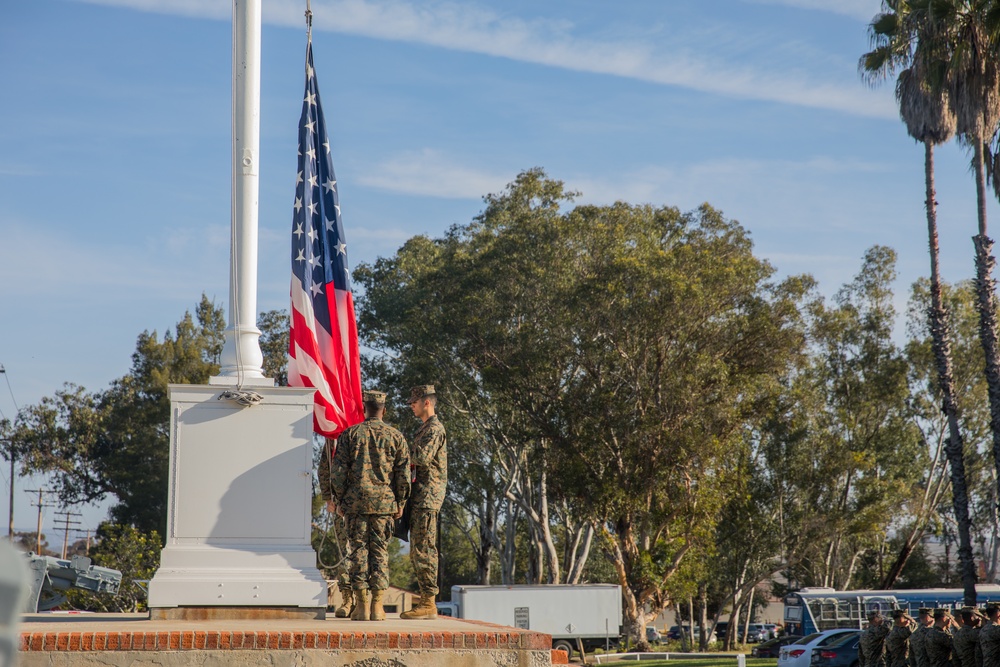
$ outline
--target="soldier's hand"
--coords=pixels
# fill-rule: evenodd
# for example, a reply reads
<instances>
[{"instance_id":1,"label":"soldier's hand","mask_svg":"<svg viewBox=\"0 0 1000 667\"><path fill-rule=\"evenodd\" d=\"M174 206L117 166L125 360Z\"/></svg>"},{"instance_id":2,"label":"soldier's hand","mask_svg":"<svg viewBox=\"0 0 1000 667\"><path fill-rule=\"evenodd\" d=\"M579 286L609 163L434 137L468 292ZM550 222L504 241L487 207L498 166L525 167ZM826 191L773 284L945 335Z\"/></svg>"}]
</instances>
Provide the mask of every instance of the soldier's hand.
<instances>
[{"instance_id":1,"label":"soldier's hand","mask_svg":"<svg viewBox=\"0 0 1000 667\"><path fill-rule=\"evenodd\" d=\"M333 500L328 500L326 504L326 508L331 515L335 514L337 510L337 507Z\"/></svg>"},{"instance_id":2,"label":"soldier's hand","mask_svg":"<svg viewBox=\"0 0 1000 667\"><path fill-rule=\"evenodd\" d=\"M346 515L342 506L337 506L336 508L336 512L338 516L343 517Z\"/></svg>"},{"instance_id":3,"label":"soldier's hand","mask_svg":"<svg viewBox=\"0 0 1000 667\"><path fill-rule=\"evenodd\" d=\"M394 516L394 519L398 519L402 518L404 511L404 510L403 506L400 506L398 510Z\"/></svg>"}]
</instances>

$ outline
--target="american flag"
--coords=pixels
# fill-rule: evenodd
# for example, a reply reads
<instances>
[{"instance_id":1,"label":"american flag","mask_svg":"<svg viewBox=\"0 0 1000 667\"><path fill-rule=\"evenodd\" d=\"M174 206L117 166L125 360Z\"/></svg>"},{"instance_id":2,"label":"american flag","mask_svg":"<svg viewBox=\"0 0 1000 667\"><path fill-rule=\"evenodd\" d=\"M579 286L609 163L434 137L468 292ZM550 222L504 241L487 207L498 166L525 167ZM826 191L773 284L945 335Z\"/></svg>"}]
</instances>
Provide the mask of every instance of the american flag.
<instances>
[{"instance_id":1,"label":"american flag","mask_svg":"<svg viewBox=\"0 0 1000 667\"><path fill-rule=\"evenodd\" d=\"M289 349L288 382L290 386L315 387L314 431L328 437L334 437L346 428L363 420L359 351L354 308L338 191L313 63L311 39L307 47L305 96L299 126L299 155L292 229L291 315Z\"/></svg>"}]
</instances>

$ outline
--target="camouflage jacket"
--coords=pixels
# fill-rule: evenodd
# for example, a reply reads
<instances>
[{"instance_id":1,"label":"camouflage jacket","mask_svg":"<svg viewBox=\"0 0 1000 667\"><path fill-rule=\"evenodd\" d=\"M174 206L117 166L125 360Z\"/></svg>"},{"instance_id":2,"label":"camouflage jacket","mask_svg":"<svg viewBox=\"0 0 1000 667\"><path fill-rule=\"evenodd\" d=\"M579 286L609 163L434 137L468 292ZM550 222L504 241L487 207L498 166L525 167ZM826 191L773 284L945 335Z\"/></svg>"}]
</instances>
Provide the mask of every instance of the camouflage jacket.
<instances>
[{"instance_id":1,"label":"camouflage jacket","mask_svg":"<svg viewBox=\"0 0 1000 667\"><path fill-rule=\"evenodd\" d=\"M979 637L980 649L983 667L1000 667L1000 625L996 625L991 623L988 623L980 629Z\"/></svg>"},{"instance_id":2,"label":"camouflage jacket","mask_svg":"<svg viewBox=\"0 0 1000 667\"><path fill-rule=\"evenodd\" d=\"M888 634L885 640L886 660L888 667L906 667L909 650L909 639L912 633L912 629L909 625L899 626L894 625Z\"/></svg>"},{"instance_id":3,"label":"camouflage jacket","mask_svg":"<svg viewBox=\"0 0 1000 667\"><path fill-rule=\"evenodd\" d=\"M951 659L953 646L953 638L951 633L947 630L933 626L926 631L924 643L928 660L927 667L946 667Z\"/></svg>"},{"instance_id":4,"label":"camouflage jacket","mask_svg":"<svg viewBox=\"0 0 1000 667\"><path fill-rule=\"evenodd\" d=\"M979 637L980 629L969 626L962 626L953 636L953 661L956 667L981 667L982 663L981 655L979 653Z\"/></svg>"},{"instance_id":5,"label":"camouflage jacket","mask_svg":"<svg viewBox=\"0 0 1000 667\"><path fill-rule=\"evenodd\" d=\"M346 429L338 438L330 475L330 497L348 514L355 515L366 514L393 515L406 501L410 492L409 467L409 453L405 439L399 431L378 419L367 419L361 423Z\"/></svg>"},{"instance_id":6,"label":"camouflage jacket","mask_svg":"<svg viewBox=\"0 0 1000 667\"><path fill-rule=\"evenodd\" d=\"M884 622L879 625L871 625L863 631L860 637L859 648L859 663L860 667L881 667L885 664L884 659L884 643L889 631L888 623Z\"/></svg>"},{"instance_id":7,"label":"camouflage jacket","mask_svg":"<svg viewBox=\"0 0 1000 667\"><path fill-rule=\"evenodd\" d=\"M445 496L447 481L447 441L445 427L435 414L422 424L414 437L410 451L410 464L415 470L411 503L413 508L440 510Z\"/></svg>"},{"instance_id":8,"label":"camouflage jacket","mask_svg":"<svg viewBox=\"0 0 1000 667\"><path fill-rule=\"evenodd\" d=\"M910 664L914 667L929 667L925 644L928 627L919 625L910 637L909 641L910 651Z\"/></svg>"}]
</instances>

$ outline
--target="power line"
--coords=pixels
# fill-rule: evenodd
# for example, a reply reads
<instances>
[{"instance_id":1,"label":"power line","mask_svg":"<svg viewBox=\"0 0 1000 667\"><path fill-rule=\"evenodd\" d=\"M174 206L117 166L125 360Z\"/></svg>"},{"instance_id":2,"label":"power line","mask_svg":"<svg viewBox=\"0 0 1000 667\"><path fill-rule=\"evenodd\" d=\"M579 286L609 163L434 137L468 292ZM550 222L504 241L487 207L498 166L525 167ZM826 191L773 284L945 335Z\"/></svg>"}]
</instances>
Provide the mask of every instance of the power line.
<instances>
[{"instance_id":1,"label":"power line","mask_svg":"<svg viewBox=\"0 0 1000 667\"><path fill-rule=\"evenodd\" d=\"M16 411L19 412L20 410L17 402L14 396L8 376L5 368L3 364L0 364L0 374L4 375L10 396L13 403Z\"/></svg>"}]
</instances>

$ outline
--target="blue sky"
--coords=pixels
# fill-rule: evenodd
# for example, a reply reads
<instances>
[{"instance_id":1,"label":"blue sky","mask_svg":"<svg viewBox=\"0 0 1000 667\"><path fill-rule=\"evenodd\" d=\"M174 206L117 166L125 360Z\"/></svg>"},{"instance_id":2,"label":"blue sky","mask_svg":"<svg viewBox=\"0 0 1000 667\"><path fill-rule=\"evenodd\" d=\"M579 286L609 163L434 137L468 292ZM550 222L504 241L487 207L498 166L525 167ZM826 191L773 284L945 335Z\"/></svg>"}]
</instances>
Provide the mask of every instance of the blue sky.
<instances>
[{"instance_id":1,"label":"blue sky","mask_svg":"<svg viewBox=\"0 0 1000 667\"><path fill-rule=\"evenodd\" d=\"M910 284L927 273L922 149L907 136L894 107L891 83L870 91L857 77L857 59L868 47L866 25L879 7L878 0L547 0L313 0L315 62L338 178L351 264L390 254L413 233L437 234L481 211L481 195L499 190L522 169L539 166L582 193L581 201L668 204L690 210L706 200L750 229L758 250L784 274L811 272L830 295L857 270L865 248L879 242L899 251L899 306ZM127 371L138 333L169 328L206 293L226 306L230 207L231 7L229 0L33 0L0 7L0 358L21 407L74 382L96 391ZM288 308L288 252L305 50L304 0L263 0L259 287L259 309ZM971 235L975 233L975 194L966 153L954 143L938 150L937 175L944 277L953 282L973 275ZM24 493L17 493L17 526L30 528L34 521ZM0 385L0 410L10 418L16 412L10 394ZM91 526L102 518L97 509L86 512Z\"/></svg>"}]
</instances>

